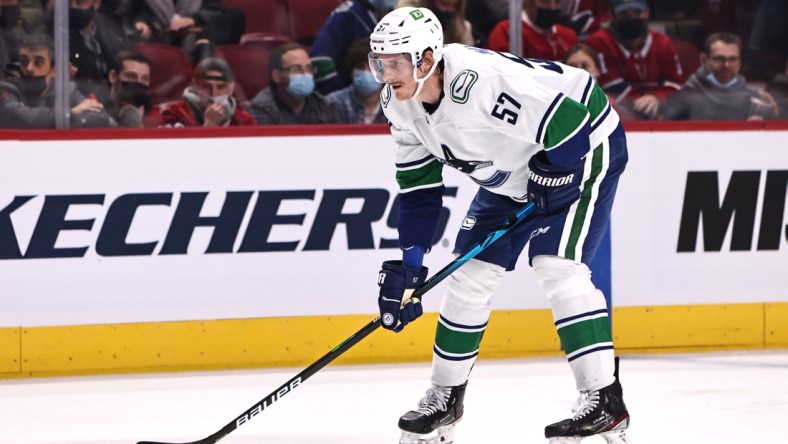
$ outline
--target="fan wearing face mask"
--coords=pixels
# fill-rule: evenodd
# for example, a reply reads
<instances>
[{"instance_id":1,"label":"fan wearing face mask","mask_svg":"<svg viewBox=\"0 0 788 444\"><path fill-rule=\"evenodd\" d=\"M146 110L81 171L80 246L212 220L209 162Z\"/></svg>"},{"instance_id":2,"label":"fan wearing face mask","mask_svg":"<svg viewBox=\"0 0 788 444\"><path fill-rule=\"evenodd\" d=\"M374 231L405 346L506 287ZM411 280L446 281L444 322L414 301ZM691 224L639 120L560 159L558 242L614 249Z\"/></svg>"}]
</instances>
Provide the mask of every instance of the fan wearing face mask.
<instances>
[{"instance_id":1,"label":"fan wearing face mask","mask_svg":"<svg viewBox=\"0 0 788 444\"><path fill-rule=\"evenodd\" d=\"M76 71L73 77L82 93L86 95L94 94L100 101L105 102L109 99L109 85L107 79L110 69L117 69L118 63L116 55L122 51L130 49L131 44L127 37L120 29L116 29L103 13L99 11L101 0L69 0L69 22L70 38L69 43L70 61Z\"/></svg>"},{"instance_id":2,"label":"fan wearing face mask","mask_svg":"<svg viewBox=\"0 0 788 444\"><path fill-rule=\"evenodd\" d=\"M600 75L598 80L605 92L615 98L619 105L645 120L658 118L667 96L678 91L684 80L684 74L674 46L669 37L648 27L649 8L646 0L611 0L613 19L610 24L593 34L586 43L600 55Z\"/></svg>"},{"instance_id":3,"label":"fan wearing face mask","mask_svg":"<svg viewBox=\"0 0 788 444\"><path fill-rule=\"evenodd\" d=\"M349 63L353 66L353 82L350 86L330 94L325 98L335 106L339 119L338 123L355 124L388 123L380 105L379 94L383 86L374 77L370 70L368 62L368 56L370 41L368 37L354 42L348 50Z\"/></svg>"},{"instance_id":4,"label":"fan wearing face mask","mask_svg":"<svg viewBox=\"0 0 788 444\"><path fill-rule=\"evenodd\" d=\"M563 13L564 4L569 0L523 0L522 25L522 57L549 60L561 60L566 54L567 50L579 41L574 30L562 24L564 20ZM509 52L510 21L506 19L497 24L489 36L488 46L491 50Z\"/></svg>"},{"instance_id":5,"label":"fan wearing face mask","mask_svg":"<svg viewBox=\"0 0 788 444\"><path fill-rule=\"evenodd\" d=\"M138 128L143 127L143 117L151 108L150 82L151 72L151 62L146 56L135 51L128 50L118 54L119 64L119 70L114 69L109 72L110 94L110 100L106 107L107 111L116 121L120 127L129 127Z\"/></svg>"},{"instance_id":6,"label":"fan wearing face mask","mask_svg":"<svg viewBox=\"0 0 788 444\"><path fill-rule=\"evenodd\" d=\"M295 124L327 124L339 122L334 105L328 102L325 97L315 91L315 75L316 69L304 47L297 43L284 43L271 52L269 59L269 68L271 83L268 87L259 92L251 101L249 111L258 123L268 125Z\"/></svg>"},{"instance_id":7,"label":"fan wearing face mask","mask_svg":"<svg viewBox=\"0 0 788 444\"><path fill-rule=\"evenodd\" d=\"M347 50L352 43L360 38L368 37L379 20L395 6L397 0L354 0L342 3L335 9L320 29L309 51L309 55L315 68L315 79L316 89L322 94L326 95L350 85L352 81L352 66L347 63Z\"/></svg>"},{"instance_id":8,"label":"fan wearing face mask","mask_svg":"<svg viewBox=\"0 0 788 444\"><path fill-rule=\"evenodd\" d=\"M55 92L54 88L55 70L54 47L51 37L43 34L34 34L24 38L20 44L19 57L19 66L20 78L13 82L0 82L0 105L2 109L2 121L0 127L24 129L55 128ZM71 115L70 126L74 128L91 128L116 126L105 110L102 104L94 98L87 98L78 90L73 82L68 82L68 97Z\"/></svg>"},{"instance_id":9,"label":"fan wearing face mask","mask_svg":"<svg viewBox=\"0 0 788 444\"><path fill-rule=\"evenodd\" d=\"M148 118L150 125L164 127L221 127L255 125L256 121L250 114L239 107L236 100L233 96L235 89L234 75L229 64L224 59L208 57L202 60L195 69L192 85L184 90L182 99L165 103L151 109Z\"/></svg>"}]
</instances>

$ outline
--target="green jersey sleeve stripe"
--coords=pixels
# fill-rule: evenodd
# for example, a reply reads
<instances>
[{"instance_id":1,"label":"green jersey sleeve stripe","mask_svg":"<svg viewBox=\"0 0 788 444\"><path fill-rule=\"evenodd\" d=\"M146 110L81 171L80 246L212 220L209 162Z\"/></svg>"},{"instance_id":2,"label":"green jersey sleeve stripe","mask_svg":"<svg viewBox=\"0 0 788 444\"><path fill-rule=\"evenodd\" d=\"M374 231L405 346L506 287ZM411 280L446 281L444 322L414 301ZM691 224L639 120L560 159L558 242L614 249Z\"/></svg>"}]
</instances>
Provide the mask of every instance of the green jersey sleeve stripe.
<instances>
[{"instance_id":1,"label":"green jersey sleeve stripe","mask_svg":"<svg viewBox=\"0 0 788 444\"><path fill-rule=\"evenodd\" d=\"M601 88L596 84L594 84L587 106L589 112L591 116L591 121L595 122L599 116L603 113L607 106L609 102L607 96Z\"/></svg>"},{"instance_id":2,"label":"green jersey sleeve stripe","mask_svg":"<svg viewBox=\"0 0 788 444\"><path fill-rule=\"evenodd\" d=\"M442 164L436 161L434 161L415 169L399 170L396 174L396 179L400 188L401 192L413 191L418 188L428 188L442 185Z\"/></svg>"},{"instance_id":3,"label":"green jersey sleeve stripe","mask_svg":"<svg viewBox=\"0 0 788 444\"><path fill-rule=\"evenodd\" d=\"M571 137L585 124L589 117L589 112L587 108L578 102L568 98L561 102L547 124L543 143L547 151L558 146Z\"/></svg>"}]
</instances>

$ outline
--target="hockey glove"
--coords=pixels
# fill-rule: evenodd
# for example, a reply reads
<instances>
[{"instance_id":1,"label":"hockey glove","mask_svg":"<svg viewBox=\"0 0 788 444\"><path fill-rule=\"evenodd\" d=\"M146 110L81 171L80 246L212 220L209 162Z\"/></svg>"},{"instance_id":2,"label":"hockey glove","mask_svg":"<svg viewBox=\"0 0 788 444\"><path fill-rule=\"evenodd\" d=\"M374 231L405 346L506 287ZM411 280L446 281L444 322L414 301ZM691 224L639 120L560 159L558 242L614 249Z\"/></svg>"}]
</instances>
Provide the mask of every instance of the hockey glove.
<instances>
[{"instance_id":1,"label":"hockey glove","mask_svg":"<svg viewBox=\"0 0 788 444\"><path fill-rule=\"evenodd\" d=\"M385 261L379 274L378 283L380 288L378 301L382 326L387 329L399 332L409 323L423 314L422 304L418 298L411 298L414 289L423 284L427 278L428 268L422 266L420 270L405 268L401 261Z\"/></svg>"},{"instance_id":2,"label":"hockey glove","mask_svg":"<svg viewBox=\"0 0 788 444\"><path fill-rule=\"evenodd\" d=\"M580 198L581 192L580 188L584 167L584 161L582 160L572 166L561 167L550 164L544 151L540 151L529 159L529 178L527 188L529 200L533 203L541 213L553 213L567 207Z\"/></svg>"}]
</instances>

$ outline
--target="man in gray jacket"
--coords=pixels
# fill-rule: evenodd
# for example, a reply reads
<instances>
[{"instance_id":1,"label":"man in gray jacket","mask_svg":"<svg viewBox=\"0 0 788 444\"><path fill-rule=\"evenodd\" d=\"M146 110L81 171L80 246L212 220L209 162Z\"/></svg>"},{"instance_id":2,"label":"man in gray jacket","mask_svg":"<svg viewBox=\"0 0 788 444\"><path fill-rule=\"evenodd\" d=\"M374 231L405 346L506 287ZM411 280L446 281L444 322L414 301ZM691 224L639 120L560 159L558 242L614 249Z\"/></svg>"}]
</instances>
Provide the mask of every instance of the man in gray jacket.
<instances>
[{"instance_id":1,"label":"man in gray jacket","mask_svg":"<svg viewBox=\"0 0 788 444\"><path fill-rule=\"evenodd\" d=\"M20 46L20 70L21 78L16 82L6 81L0 82L0 127L22 129L42 129L55 127L55 116L54 103L55 99L54 82L55 73L53 44L51 38L42 34L37 34L24 39ZM87 98L79 92L73 82L68 82L69 100L72 128L90 128L115 126L115 122L108 115L101 104L95 97Z\"/></svg>"},{"instance_id":2,"label":"man in gray jacket","mask_svg":"<svg viewBox=\"0 0 788 444\"><path fill-rule=\"evenodd\" d=\"M763 120L777 117L777 104L771 96L764 91L759 91L747 85L744 77L740 75L741 67L741 42L738 36L728 33L714 33L707 38L701 58L701 68L689 78L680 91L668 97L664 112L664 120Z\"/></svg>"}]
</instances>

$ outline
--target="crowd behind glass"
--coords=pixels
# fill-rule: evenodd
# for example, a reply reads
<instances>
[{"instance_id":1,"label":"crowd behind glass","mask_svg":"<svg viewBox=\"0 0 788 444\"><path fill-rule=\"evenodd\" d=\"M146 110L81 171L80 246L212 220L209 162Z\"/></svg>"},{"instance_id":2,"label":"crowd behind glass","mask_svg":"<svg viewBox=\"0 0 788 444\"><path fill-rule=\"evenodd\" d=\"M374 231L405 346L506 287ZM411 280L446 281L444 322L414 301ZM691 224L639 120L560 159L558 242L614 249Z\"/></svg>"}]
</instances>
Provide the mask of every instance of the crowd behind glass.
<instances>
[{"instance_id":1,"label":"crowd behind glass","mask_svg":"<svg viewBox=\"0 0 788 444\"><path fill-rule=\"evenodd\" d=\"M510 33L520 27L523 57L558 61L590 72L608 95L624 120L784 120L788 118L788 25L788 2L777 0L697 0L693 1L599 0L62 0L0 0L0 129L229 126L295 124L386 123L378 99L381 85L374 80L367 61L370 33L379 19L393 8L411 5L431 8L444 26L444 41L509 52ZM55 82L58 64L64 62L56 50L54 36L68 36L67 82ZM521 23L509 23L510 1L522 1ZM56 106L58 94L65 105Z\"/></svg>"}]
</instances>

